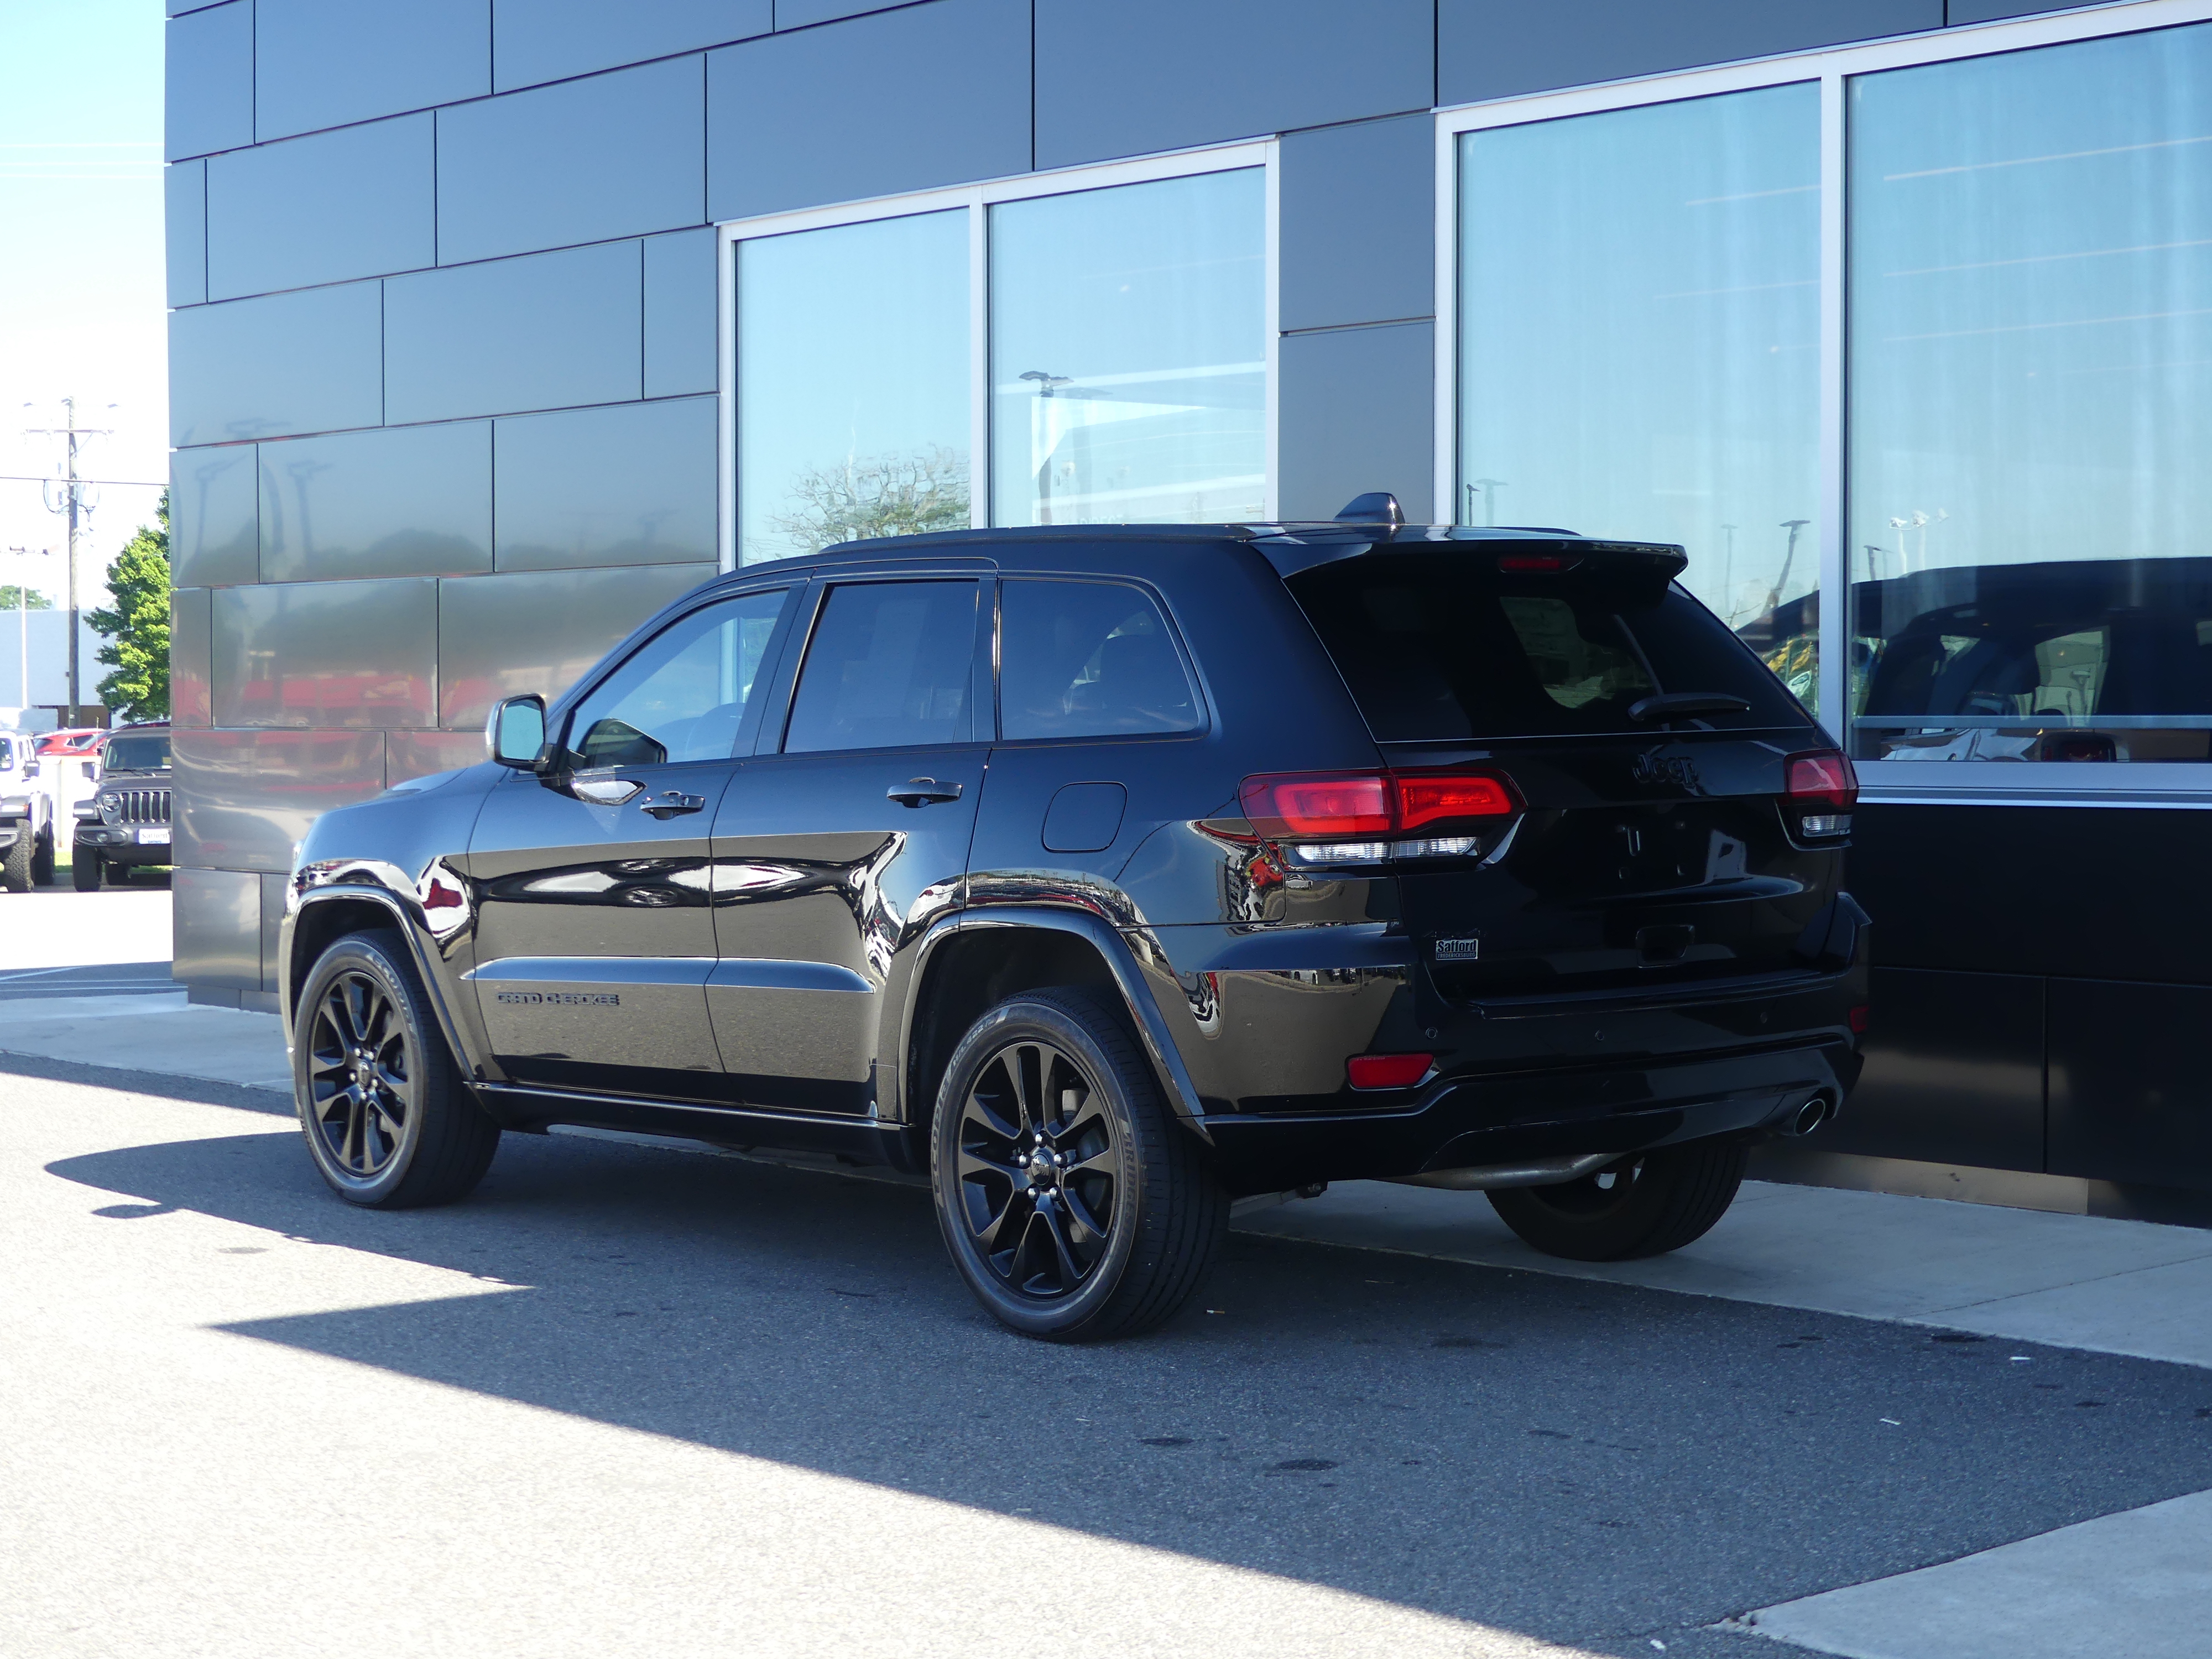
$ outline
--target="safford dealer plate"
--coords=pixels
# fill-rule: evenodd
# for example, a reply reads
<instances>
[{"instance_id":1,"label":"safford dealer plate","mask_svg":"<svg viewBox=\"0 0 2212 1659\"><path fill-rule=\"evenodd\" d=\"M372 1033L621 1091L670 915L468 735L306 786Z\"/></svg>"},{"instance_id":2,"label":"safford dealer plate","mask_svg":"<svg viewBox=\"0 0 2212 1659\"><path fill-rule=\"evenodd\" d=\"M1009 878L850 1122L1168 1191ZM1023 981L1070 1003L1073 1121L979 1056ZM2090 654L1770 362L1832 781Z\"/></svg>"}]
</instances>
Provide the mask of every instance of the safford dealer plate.
<instances>
[{"instance_id":1,"label":"safford dealer plate","mask_svg":"<svg viewBox=\"0 0 2212 1659\"><path fill-rule=\"evenodd\" d=\"M171 841L171 828L159 827L140 828L136 833L136 839L139 844L169 844Z\"/></svg>"}]
</instances>

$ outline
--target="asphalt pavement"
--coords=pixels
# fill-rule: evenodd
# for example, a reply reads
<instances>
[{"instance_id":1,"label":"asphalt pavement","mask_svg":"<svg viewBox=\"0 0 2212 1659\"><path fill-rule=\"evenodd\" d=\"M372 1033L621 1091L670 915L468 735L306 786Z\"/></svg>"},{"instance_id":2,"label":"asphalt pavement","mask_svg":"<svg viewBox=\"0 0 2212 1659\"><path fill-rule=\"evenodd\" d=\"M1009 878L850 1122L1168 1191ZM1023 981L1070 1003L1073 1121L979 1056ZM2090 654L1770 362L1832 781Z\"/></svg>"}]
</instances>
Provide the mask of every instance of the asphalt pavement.
<instances>
[{"instance_id":1,"label":"asphalt pavement","mask_svg":"<svg viewBox=\"0 0 2212 1659\"><path fill-rule=\"evenodd\" d=\"M1054 1348L1005 1334L972 1302L945 1261L923 1193L878 1180L587 1139L509 1136L477 1198L451 1209L386 1216L349 1209L323 1191L277 1099L214 1083L110 1088L66 1080L67 1065L26 1060L0 1080L0 1234L14 1267L0 1290L0 1377L15 1427L0 1446L11 1502L0 1516L0 1652L325 1653L334 1641L396 1653L965 1653L1011 1647L1153 1653L1765 1654L1759 1610L1899 1575L2212 1487L2212 1370L1818 1312L1240 1232L1202 1300L1156 1336L1099 1348Z\"/></svg>"}]
</instances>

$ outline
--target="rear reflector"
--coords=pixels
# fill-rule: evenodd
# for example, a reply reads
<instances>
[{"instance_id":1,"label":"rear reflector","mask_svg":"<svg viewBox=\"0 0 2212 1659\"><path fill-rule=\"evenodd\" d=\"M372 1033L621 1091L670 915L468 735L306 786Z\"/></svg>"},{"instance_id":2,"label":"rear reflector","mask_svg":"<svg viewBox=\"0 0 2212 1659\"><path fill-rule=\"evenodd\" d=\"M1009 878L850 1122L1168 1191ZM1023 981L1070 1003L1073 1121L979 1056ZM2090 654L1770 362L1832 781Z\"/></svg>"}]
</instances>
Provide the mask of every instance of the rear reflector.
<instances>
[{"instance_id":1,"label":"rear reflector","mask_svg":"<svg viewBox=\"0 0 2212 1659\"><path fill-rule=\"evenodd\" d=\"M1352 1057L1348 1062L1348 1073L1351 1087L1358 1090L1400 1089L1413 1086L1428 1073L1433 1060L1431 1053L1372 1054Z\"/></svg>"},{"instance_id":2,"label":"rear reflector","mask_svg":"<svg viewBox=\"0 0 2212 1659\"><path fill-rule=\"evenodd\" d=\"M1848 1009L1848 1028L1856 1035L1863 1035L1869 1030L1870 1024L1870 1005L1858 1005Z\"/></svg>"},{"instance_id":3,"label":"rear reflector","mask_svg":"<svg viewBox=\"0 0 2212 1659\"><path fill-rule=\"evenodd\" d=\"M1239 789L1244 812L1260 836L1276 841L1377 842L1420 832L1433 839L1451 828L1497 829L1519 811L1519 803L1510 781L1501 775L1467 771L1267 775L1247 778Z\"/></svg>"}]
</instances>

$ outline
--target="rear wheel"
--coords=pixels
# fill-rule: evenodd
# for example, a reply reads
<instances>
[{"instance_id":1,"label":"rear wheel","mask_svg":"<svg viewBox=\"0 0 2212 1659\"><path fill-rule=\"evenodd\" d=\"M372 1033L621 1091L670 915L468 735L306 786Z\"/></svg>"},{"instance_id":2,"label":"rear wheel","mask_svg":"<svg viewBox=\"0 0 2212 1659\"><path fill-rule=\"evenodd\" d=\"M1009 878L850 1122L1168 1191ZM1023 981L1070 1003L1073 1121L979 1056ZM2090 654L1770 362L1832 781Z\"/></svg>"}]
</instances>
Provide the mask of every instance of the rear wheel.
<instances>
[{"instance_id":1,"label":"rear wheel","mask_svg":"<svg viewBox=\"0 0 2212 1659\"><path fill-rule=\"evenodd\" d=\"M405 1208L447 1203L465 1196L479 1182L498 1145L500 1128L470 1094L398 936L376 932L349 935L334 943L313 966L297 1006L292 1045L295 1102L310 1152L326 1182L346 1201L368 1207Z\"/></svg>"},{"instance_id":2,"label":"rear wheel","mask_svg":"<svg viewBox=\"0 0 2212 1659\"><path fill-rule=\"evenodd\" d=\"M56 878L56 856L53 833L51 826L38 837L33 854L31 878L34 884L40 886L52 886Z\"/></svg>"},{"instance_id":3,"label":"rear wheel","mask_svg":"<svg viewBox=\"0 0 2212 1659\"><path fill-rule=\"evenodd\" d=\"M1708 1231L1728 1209L1740 1186L1747 1158L1747 1142L1708 1140L1662 1148L1624 1157L1589 1176L1559 1185L1492 1190L1487 1195L1498 1213L1515 1232L1537 1250L1565 1259L1593 1261L1626 1260L1662 1254L1686 1245Z\"/></svg>"},{"instance_id":4,"label":"rear wheel","mask_svg":"<svg viewBox=\"0 0 2212 1659\"><path fill-rule=\"evenodd\" d=\"M985 1308L1014 1331L1048 1340L1082 1342L1135 1334L1170 1318L1197 1289L1225 1236L1229 1203L1197 1139L1175 1121L1118 1009L1082 989L1057 988L1024 994L999 1005L976 1022L950 1060L939 1095L932 1143L932 1173L940 1225L957 1267Z\"/></svg>"},{"instance_id":5,"label":"rear wheel","mask_svg":"<svg viewBox=\"0 0 2212 1659\"><path fill-rule=\"evenodd\" d=\"M75 848L73 851L71 871L73 889L81 893L100 890L103 880L102 860L97 853L84 848Z\"/></svg>"}]
</instances>

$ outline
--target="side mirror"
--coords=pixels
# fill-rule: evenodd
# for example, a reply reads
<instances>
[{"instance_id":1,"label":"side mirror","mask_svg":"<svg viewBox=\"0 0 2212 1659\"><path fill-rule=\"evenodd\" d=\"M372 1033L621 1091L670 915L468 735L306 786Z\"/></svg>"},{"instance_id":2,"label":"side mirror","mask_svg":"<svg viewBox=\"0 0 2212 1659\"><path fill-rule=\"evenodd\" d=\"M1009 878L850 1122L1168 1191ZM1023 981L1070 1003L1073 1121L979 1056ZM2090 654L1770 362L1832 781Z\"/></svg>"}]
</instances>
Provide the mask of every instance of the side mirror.
<instances>
[{"instance_id":1,"label":"side mirror","mask_svg":"<svg viewBox=\"0 0 2212 1659\"><path fill-rule=\"evenodd\" d=\"M489 757L504 765L533 772L544 771L546 744L546 712L544 699L536 693L505 699L494 707L487 723L486 734Z\"/></svg>"}]
</instances>

